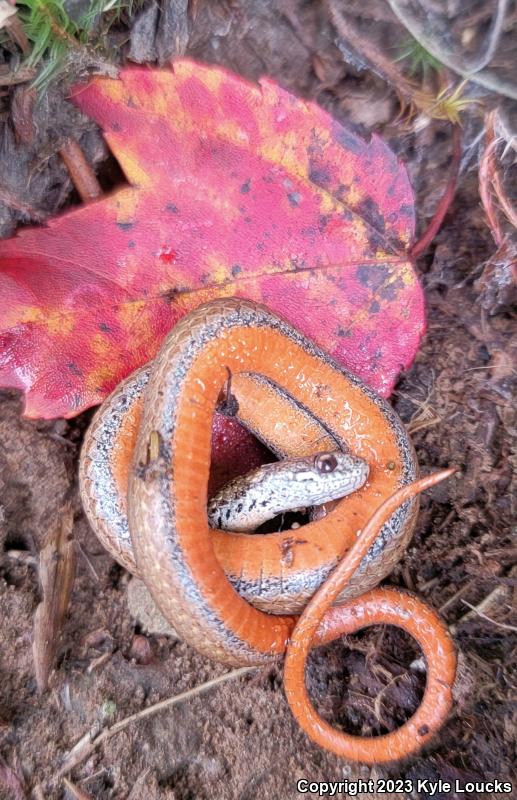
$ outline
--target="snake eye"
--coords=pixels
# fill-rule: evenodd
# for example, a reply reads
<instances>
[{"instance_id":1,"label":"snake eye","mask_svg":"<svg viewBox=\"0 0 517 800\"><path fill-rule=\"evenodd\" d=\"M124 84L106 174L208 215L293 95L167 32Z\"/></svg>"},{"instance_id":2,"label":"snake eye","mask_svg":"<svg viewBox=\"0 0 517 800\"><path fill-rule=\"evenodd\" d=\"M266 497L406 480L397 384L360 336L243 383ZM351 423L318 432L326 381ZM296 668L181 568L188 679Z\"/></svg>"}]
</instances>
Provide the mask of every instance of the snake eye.
<instances>
[{"instance_id":1,"label":"snake eye","mask_svg":"<svg viewBox=\"0 0 517 800\"><path fill-rule=\"evenodd\" d=\"M320 472L325 473L329 473L334 471L338 465L338 461L335 455L329 453L316 456L315 461L315 468Z\"/></svg>"}]
</instances>

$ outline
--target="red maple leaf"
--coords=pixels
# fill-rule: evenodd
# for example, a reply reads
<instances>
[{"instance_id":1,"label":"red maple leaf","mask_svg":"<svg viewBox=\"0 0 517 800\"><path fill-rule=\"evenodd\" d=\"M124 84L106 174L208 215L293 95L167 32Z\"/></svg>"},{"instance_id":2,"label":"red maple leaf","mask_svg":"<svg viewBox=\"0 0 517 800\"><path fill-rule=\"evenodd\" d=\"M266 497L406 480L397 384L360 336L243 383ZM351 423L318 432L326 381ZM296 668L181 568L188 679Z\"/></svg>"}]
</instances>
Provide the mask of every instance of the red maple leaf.
<instances>
[{"instance_id":1,"label":"red maple leaf","mask_svg":"<svg viewBox=\"0 0 517 800\"><path fill-rule=\"evenodd\" d=\"M31 417L70 417L99 402L128 373L153 357L168 329L189 310L212 297L236 295L258 301L282 315L383 395L389 394L400 370L411 363L424 327L423 296L407 252L414 233L413 197L406 171L386 145L375 135L368 144L343 127L316 105L297 99L267 79L255 86L219 68L179 60L171 71L134 68L121 71L120 80L98 79L74 91L73 102L100 124L130 184L87 206L69 211L42 227L22 230L14 238L0 243L0 385L20 388L25 395L25 413Z\"/></svg>"}]
</instances>

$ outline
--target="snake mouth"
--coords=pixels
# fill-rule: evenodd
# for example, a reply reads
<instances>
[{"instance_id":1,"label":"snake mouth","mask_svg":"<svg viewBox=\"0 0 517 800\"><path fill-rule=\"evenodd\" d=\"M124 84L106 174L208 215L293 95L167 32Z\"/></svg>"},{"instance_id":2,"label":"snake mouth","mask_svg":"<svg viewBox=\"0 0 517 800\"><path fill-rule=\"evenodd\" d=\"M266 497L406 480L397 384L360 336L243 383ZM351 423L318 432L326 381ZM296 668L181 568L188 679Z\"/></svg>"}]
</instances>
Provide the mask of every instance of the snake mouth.
<instances>
[{"instance_id":1,"label":"snake mouth","mask_svg":"<svg viewBox=\"0 0 517 800\"><path fill-rule=\"evenodd\" d=\"M308 507L306 508L298 508L278 515L260 525L253 533L266 535L289 530L296 531L303 527L307 524L312 521L312 512L314 507Z\"/></svg>"}]
</instances>

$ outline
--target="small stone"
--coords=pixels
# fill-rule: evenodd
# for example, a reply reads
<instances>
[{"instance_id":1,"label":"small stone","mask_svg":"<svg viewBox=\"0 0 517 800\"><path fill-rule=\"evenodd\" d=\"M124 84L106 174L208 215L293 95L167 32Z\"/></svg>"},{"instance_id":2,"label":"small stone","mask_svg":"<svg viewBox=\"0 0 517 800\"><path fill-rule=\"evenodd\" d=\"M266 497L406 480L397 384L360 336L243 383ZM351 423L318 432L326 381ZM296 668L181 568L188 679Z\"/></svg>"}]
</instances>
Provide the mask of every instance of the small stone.
<instances>
[{"instance_id":1,"label":"small stone","mask_svg":"<svg viewBox=\"0 0 517 800\"><path fill-rule=\"evenodd\" d=\"M137 664L144 665L150 664L153 660L153 653L151 645L149 641L144 635L136 634L133 638L128 655L129 660L134 660Z\"/></svg>"}]
</instances>

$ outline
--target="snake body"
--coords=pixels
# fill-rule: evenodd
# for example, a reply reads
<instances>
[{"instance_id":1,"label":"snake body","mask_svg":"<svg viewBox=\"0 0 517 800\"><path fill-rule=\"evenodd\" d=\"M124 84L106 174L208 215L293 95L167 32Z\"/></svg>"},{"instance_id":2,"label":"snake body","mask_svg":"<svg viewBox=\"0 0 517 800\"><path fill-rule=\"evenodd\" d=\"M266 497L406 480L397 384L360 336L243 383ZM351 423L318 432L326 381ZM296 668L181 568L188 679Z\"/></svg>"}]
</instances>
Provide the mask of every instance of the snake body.
<instances>
[{"instance_id":1,"label":"snake body","mask_svg":"<svg viewBox=\"0 0 517 800\"><path fill-rule=\"evenodd\" d=\"M256 303L228 297L205 304L183 318L169 334L152 364L129 377L101 407L86 437L81 457L80 478L82 500L93 528L119 561L142 577L162 612L185 641L207 656L227 664L261 664L276 659L288 648L286 688L293 711L311 737L340 754L370 763L396 759L419 748L441 725L450 706L456 659L450 638L434 613L415 598L393 590L371 590L396 564L411 537L417 511L417 494L450 474L450 470L415 483L417 467L413 449L402 423L387 403L283 320ZM369 466L365 485L339 501L328 515L294 531L250 535L210 528L207 513L207 490L211 453L212 417L227 375L231 374L238 419L282 458L313 457L318 450L349 452ZM361 740L361 748L340 732L329 738L319 717L310 714L300 678L308 648L379 621L402 626L421 643L429 665L428 690L414 720L428 719L417 730L411 720L388 736ZM302 613L297 625L291 614Z\"/></svg>"}]
</instances>

